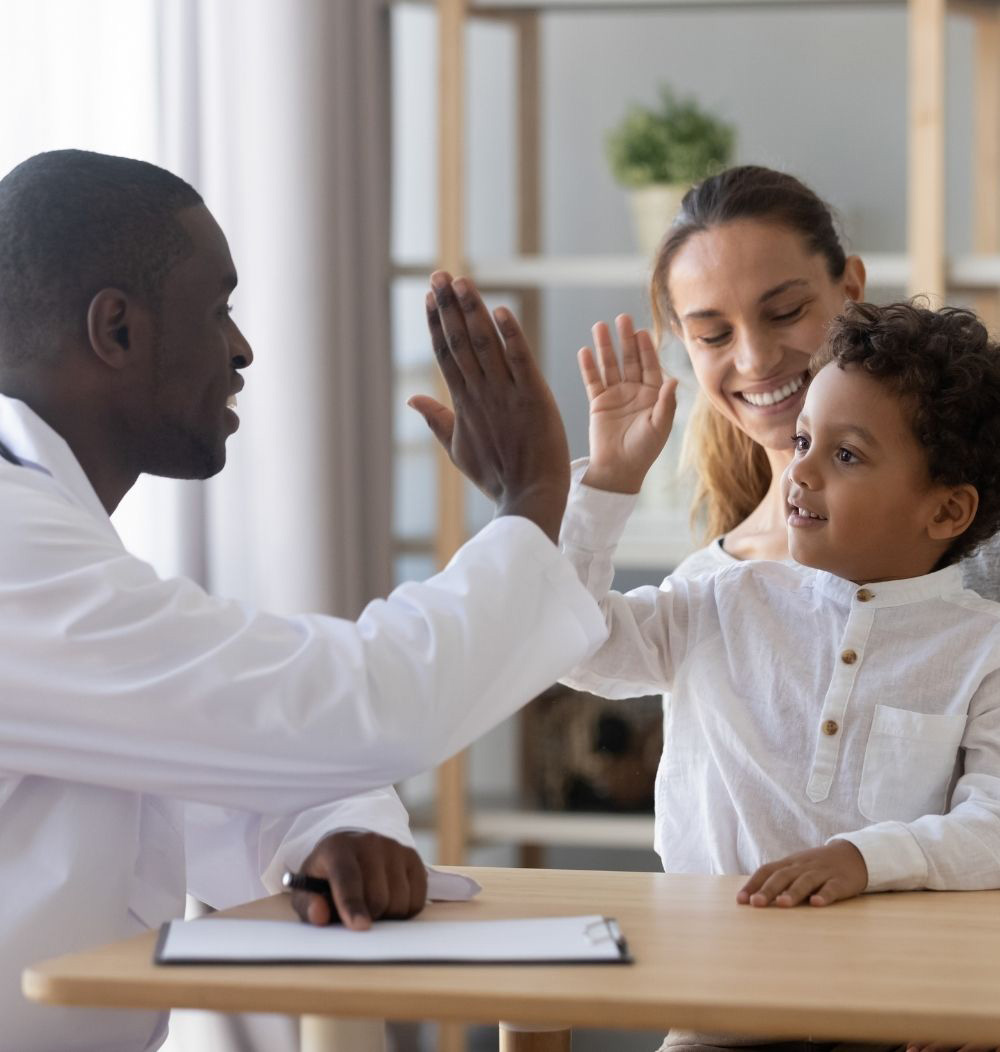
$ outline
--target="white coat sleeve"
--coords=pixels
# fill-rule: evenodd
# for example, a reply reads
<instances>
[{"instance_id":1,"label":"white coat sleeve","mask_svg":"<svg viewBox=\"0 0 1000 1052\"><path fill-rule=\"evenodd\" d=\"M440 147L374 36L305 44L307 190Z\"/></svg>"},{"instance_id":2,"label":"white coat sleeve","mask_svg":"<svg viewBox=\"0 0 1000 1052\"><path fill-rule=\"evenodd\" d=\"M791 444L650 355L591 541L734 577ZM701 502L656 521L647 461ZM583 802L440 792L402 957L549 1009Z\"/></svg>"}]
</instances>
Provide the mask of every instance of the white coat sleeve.
<instances>
[{"instance_id":1,"label":"white coat sleeve","mask_svg":"<svg viewBox=\"0 0 1000 1052\"><path fill-rule=\"evenodd\" d=\"M608 639L585 663L581 663L560 679L569 686L608 698L626 698L663 692L671 687L675 666L686 650L688 631L688 594L693 585L689 581L668 579L661 588L641 587L625 594L610 591L614 575L613 556L636 497L594 489L581 483L587 461L576 461L573 466L573 481L560 535L560 547L575 568L583 584L599 604L608 629Z\"/></svg>"},{"instance_id":2,"label":"white coat sleeve","mask_svg":"<svg viewBox=\"0 0 1000 1052\"><path fill-rule=\"evenodd\" d=\"M0 667L4 671L0 709L0 771L94 784L270 814L288 814L394 782L440 762L507 717L587 655L605 636L603 618L568 563L534 523L517 517L498 518L460 549L446 569L426 582L406 584L368 606L356 622L317 615L283 618L210 595L186 579L161 580L148 565L125 551L113 530L24 471L25 483L5 486L0 516Z\"/></svg>"},{"instance_id":3,"label":"white coat sleeve","mask_svg":"<svg viewBox=\"0 0 1000 1052\"><path fill-rule=\"evenodd\" d=\"M961 745L962 771L952 793L948 813L926 815L910 822L885 821L836 837L852 842L863 855L869 873L868 891L931 889L936 890L979 890L1000 888L1000 671L986 677L970 703L968 721Z\"/></svg>"},{"instance_id":4,"label":"white coat sleeve","mask_svg":"<svg viewBox=\"0 0 1000 1052\"><path fill-rule=\"evenodd\" d=\"M407 813L394 788L384 787L305 810L296 814L267 816L191 802L185 806L185 849L188 891L202 901L219 910L281 890L281 878L285 869L296 869L322 838L340 830L365 830L381 834L409 847L414 847Z\"/></svg>"}]
</instances>

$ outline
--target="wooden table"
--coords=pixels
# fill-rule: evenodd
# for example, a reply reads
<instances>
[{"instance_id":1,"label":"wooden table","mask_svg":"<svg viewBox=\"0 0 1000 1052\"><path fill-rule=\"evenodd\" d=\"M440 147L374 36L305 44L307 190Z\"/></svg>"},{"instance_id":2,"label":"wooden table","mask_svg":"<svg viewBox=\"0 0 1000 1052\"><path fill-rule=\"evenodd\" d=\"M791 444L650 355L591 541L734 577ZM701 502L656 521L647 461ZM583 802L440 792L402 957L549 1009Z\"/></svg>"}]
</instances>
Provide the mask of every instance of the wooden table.
<instances>
[{"instance_id":1,"label":"wooden table","mask_svg":"<svg viewBox=\"0 0 1000 1052\"><path fill-rule=\"evenodd\" d=\"M318 1017L453 1021L515 1020L524 1024L666 1030L670 1027L777 1037L882 1041L935 1040L1000 1045L1000 892L886 894L867 896L829 908L755 909L734 904L739 878L541 870L465 869L483 884L484 893L472 903L431 905L417 920L606 913L617 917L636 959L633 965L537 966L332 966L156 967L151 962L155 933L40 963L26 970L22 985L28 998L49 1003L162 1010L177 1007L233 1012L267 1011L312 1017L308 1032L317 1045L324 1028ZM506 1031L503 1048L567 1048L564 1033ZM287 899L279 895L220 915L280 918L293 916ZM356 1033L349 1045L362 1047Z\"/></svg>"}]
</instances>

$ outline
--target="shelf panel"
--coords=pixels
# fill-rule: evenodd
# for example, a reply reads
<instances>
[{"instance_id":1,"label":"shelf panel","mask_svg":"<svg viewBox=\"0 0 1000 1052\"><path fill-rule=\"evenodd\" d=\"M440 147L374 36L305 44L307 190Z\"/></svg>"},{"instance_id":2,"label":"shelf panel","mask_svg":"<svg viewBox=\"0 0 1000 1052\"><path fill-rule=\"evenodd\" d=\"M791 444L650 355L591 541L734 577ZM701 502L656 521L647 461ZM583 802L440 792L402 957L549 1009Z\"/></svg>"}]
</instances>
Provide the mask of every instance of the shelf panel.
<instances>
[{"instance_id":1,"label":"shelf panel","mask_svg":"<svg viewBox=\"0 0 1000 1052\"><path fill-rule=\"evenodd\" d=\"M872 8L905 6L908 0L468 0L469 14L501 14L514 12L567 13L586 11L615 13L663 10L701 11L707 9L758 9L791 7L832 8ZM434 0L394 0L398 3L417 3L428 7Z\"/></svg>"},{"instance_id":2,"label":"shelf panel","mask_svg":"<svg viewBox=\"0 0 1000 1052\"><path fill-rule=\"evenodd\" d=\"M613 287L643 288L649 283L650 263L644 257L635 255L594 255L590 256L527 256L469 261L469 272L481 289L513 291L525 288L562 288ZM947 268L949 287L956 291L993 290L1000 288L1000 255L960 255L949 260ZM861 253L868 275L868 285L873 288L905 288L909 278L909 259L905 253ZM432 261L399 263L392 269L395 276L426 280L434 267Z\"/></svg>"},{"instance_id":3,"label":"shelf panel","mask_svg":"<svg viewBox=\"0 0 1000 1052\"><path fill-rule=\"evenodd\" d=\"M469 813L469 842L478 845L515 844L535 844L551 847L586 847L652 850L654 823L652 815L544 811L521 807L504 807L495 805L471 805ZM411 812L413 828L433 828L431 814L418 810Z\"/></svg>"}]
</instances>

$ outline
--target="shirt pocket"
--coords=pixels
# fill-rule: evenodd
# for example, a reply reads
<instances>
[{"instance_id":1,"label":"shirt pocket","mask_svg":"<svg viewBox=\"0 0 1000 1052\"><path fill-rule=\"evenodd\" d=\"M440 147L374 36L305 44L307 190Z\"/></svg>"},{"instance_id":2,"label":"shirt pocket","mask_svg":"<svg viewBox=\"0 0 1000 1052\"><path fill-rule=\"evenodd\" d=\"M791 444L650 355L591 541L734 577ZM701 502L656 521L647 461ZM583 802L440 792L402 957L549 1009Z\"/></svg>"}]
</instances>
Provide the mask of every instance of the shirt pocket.
<instances>
[{"instance_id":1,"label":"shirt pocket","mask_svg":"<svg viewBox=\"0 0 1000 1052\"><path fill-rule=\"evenodd\" d=\"M858 803L861 814L872 822L896 820L907 823L927 814L941 814L945 810L948 791L958 758L958 751L966 726L967 715L924 714L877 704L865 753L861 775Z\"/></svg>"}]
</instances>

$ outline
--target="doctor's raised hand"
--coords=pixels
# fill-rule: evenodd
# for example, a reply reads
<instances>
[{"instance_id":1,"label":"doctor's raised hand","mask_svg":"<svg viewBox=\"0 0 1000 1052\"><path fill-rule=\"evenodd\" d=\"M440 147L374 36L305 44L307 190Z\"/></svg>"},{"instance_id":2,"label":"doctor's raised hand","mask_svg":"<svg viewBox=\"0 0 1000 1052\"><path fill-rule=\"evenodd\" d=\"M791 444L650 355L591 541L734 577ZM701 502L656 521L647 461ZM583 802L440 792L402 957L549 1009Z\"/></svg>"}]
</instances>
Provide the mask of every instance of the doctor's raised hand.
<instances>
[{"instance_id":1,"label":"doctor's raised hand","mask_svg":"<svg viewBox=\"0 0 1000 1052\"><path fill-rule=\"evenodd\" d=\"M621 351L620 366L609 327L600 321L592 329L596 351L584 346L578 353L578 365L589 402L589 431L590 461L582 482L594 488L624 493L638 493L647 472L663 448L671 431L676 405L676 380L663 374L650 333L645 330L635 330L630 315L617 316L616 325Z\"/></svg>"},{"instance_id":2,"label":"doctor's raised hand","mask_svg":"<svg viewBox=\"0 0 1000 1052\"><path fill-rule=\"evenodd\" d=\"M496 504L496 515L520 515L533 521L556 543L569 488L569 454L565 431L556 403L514 315L504 307L491 315L471 281L439 271L431 275L432 292L427 295L427 320L435 355L451 395L453 411L428 396L416 395L407 404L419 411L456 466Z\"/></svg>"}]
</instances>

